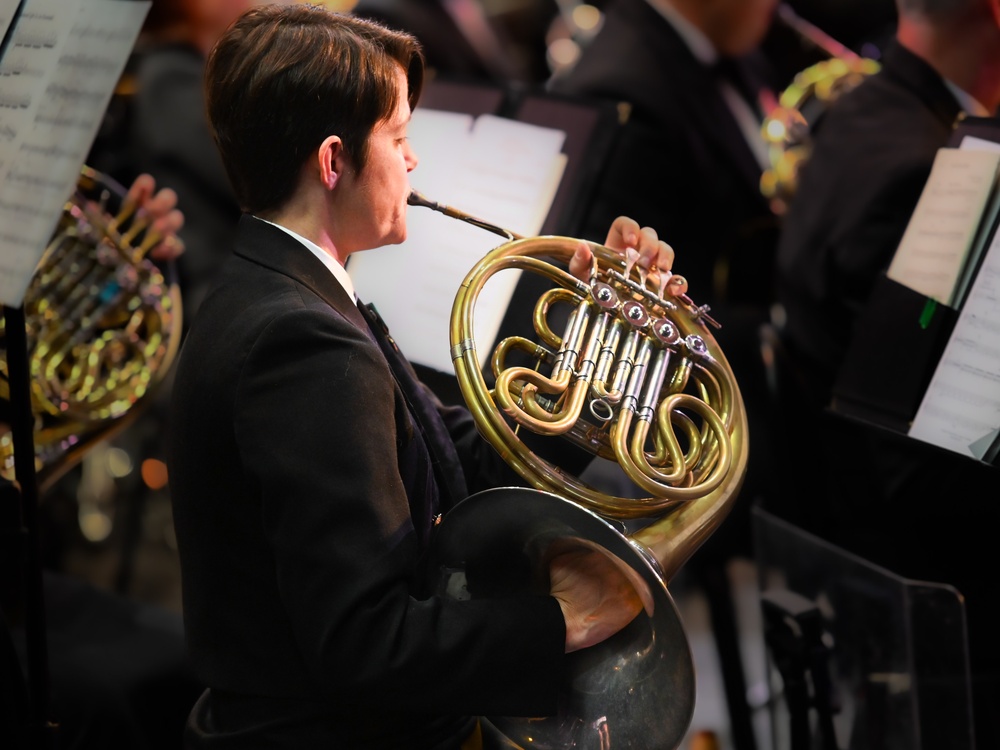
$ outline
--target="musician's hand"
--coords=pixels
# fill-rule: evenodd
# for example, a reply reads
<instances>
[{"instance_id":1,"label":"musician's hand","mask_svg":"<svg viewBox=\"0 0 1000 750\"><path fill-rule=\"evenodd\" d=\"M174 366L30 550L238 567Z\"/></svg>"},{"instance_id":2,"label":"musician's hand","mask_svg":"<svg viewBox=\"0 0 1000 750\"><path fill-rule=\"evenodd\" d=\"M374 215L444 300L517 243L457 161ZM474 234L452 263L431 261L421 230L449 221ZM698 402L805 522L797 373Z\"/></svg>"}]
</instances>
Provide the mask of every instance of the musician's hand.
<instances>
[{"instance_id":1,"label":"musician's hand","mask_svg":"<svg viewBox=\"0 0 1000 750\"><path fill-rule=\"evenodd\" d=\"M643 608L652 613L652 597L646 584L630 567L585 540L557 541L549 551L550 594L559 602L566 624L566 653L594 645L613 635L630 623Z\"/></svg>"},{"instance_id":2,"label":"musician's hand","mask_svg":"<svg viewBox=\"0 0 1000 750\"><path fill-rule=\"evenodd\" d=\"M659 239L655 230L650 227L642 227L635 221L627 217L617 217L610 228L604 244L628 258L631 253L638 252L638 257L632 256L637 266L647 271L654 268L661 274L669 274L674 261L674 251L667 243ZM581 280L589 281L593 254L588 245L582 242L569 263L569 272ZM667 294L682 294L686 292L686 284L670 284Z\"/></svg>"},{"instance_id":3,"label":"musician's hand","mask_svg":"<svg viewBox=\"0 0 1000 750\"><path fill-rule=\"evenodd\" d=\"M136 203L140 214L144 214L151 222L150 231L159 236L160 240L150 251L151 256L159 260L169 261L178 257L185 249L183 241L177 234L184 224L184 215L177 207L178 198L176 192L169 188L163 188L157 191L154 178L148 174L141 174L133 183L128 192L128 198Z\"/></svg>"}]
</instances>

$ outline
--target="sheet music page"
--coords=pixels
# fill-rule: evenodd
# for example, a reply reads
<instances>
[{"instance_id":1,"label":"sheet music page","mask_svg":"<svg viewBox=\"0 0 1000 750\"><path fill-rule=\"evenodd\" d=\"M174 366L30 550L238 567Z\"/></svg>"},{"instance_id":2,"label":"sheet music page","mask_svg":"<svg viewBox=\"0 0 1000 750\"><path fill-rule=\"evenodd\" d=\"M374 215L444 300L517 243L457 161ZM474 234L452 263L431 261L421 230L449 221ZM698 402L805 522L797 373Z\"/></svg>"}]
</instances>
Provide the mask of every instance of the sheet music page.
<instances>
[{"instance_id":1,"label":"sheet music page","mask_svg":"<svg viewBox=\"0 0 1000 750\"><path fill-rule=\"evenodd\" d=\"M973 136L967 135L962 139L959 148L963 149L1000 152L1000 143Z\"/></svg>"},{"instance_id":2,"label":"sheet music page","mask_svg":"<svg viewBox=\"0 0 1000 750\"><path fill-rule=\"evenodd\" d=\"M451 206L527 237L539 233L553 199L566 161L561 151L565 133L488 115L474 119L468 115L417 109L409 127L409 138L420 161L411 176L411 186L431 200ZM408 238L403 244L352 255L347 267L361 299L375 303L409 360L445 372L451 372L449 321L454 298L467 273L490 250L505 241L502 237L427 209L410 207L407 214ZM487 362L520 272L510 271L495 275L484 287L476 307L475 334L481 363Z\"/></svg>"},{"instance_id":3,"label":"sheet music page","mask_svg":"<svg viewBox=\"0 0 1000 750\"><path fill-rule=\"evenodd\" d=\"M930 175L888 271L888 277L945 305L954 306L956 288L964 268L985 207L992 191L995 187L1000 166L1000 153L973 149L958 149L942 148L938 152Z\"/></svg>"},{"instance_id":4,"label":"sheet music page","mask_svg":"<svg viewBox=\"0 0 1000 750\"><path fill-rule=\"evenodd\" d=\"M15 31L13 43L0 67L0 273L0 300L9 305L19 305L69 196L73 192L79 173L151 3L114 0L29 0Z\"/></svg>"},{"instance_id":5,"label":"sheet music page","mask_svg":"<svg viewBox=\"0 0 1000 750\"><path fill-rule=\"evenodd\" d=\"M985 254L983 262L909 432L911 436L953 451L981 460L1000 431L1000 232L996 232Z\"/></svg>"}]
</instances>

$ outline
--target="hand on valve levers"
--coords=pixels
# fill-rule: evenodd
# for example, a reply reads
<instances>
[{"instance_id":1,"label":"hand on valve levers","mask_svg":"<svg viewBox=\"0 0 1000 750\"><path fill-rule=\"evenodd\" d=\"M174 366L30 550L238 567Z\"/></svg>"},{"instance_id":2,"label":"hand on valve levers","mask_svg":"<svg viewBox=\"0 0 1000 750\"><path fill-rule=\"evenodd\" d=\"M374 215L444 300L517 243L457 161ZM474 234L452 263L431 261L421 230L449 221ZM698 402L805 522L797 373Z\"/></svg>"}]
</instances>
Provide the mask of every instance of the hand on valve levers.
<instances>
[{"instance_id":1,"label":"hand on valve levers","mask_svg":"<svg viewBox=\"0 0 1000 750\"><path fill-rule=\"evenodd\" d=\"M178 233L184 224L184 215L177 207L178 198L176 192L170 188L157 189L155 180L150 174L140 174L128 190L126 200L135 204L140 216L151 222L148 231L159 239L149 252L152 258L162 261L173 261L184 252L185 246Z\"/></svg>"},{"instance_id":2,"label":"hand on valve levers","mask_svg":"<svg viewBox=\"0 0 1000 750\"><path fill-rule=\"evenodd\" d=\"M594 645L613 635L631 622L644 609L652 615L652 595L640 576L627 564L585 540L558 540L548 550L550 593L560 604L566 623L566 653ZM671 275L675 252L667 243L659 239L655 230L640 225L628 217L618 217L611 226L604 244L623 255L627 266L645 282L648 274L656 272L649 286L662 297L686 294L687 285L683 277ZM570 273L584 281L589 281L594 255L587 244L581 243L569 264Z\"/></svg>"},{"instance_id":3,"label":"hand on valve levers","mask_svg":"<svg viewBox=\"0 0 1000 750\"><path fill-rule=\"evenodd\" d=\"M674 251L667 243L659 239L656 231L649 227L642 227L635 221L622 215L613 222L604 243L607 247L624 255L627 268L635 270L644 283L648 274L655 274L650 280L650 288L662 297L678 296L686 293L687 285L683 277L672 275L671 270L674 260ZM570 273L584 281L589 281L593 258L589 245L581 243L569 264Z\"/></svg>"}]
</instances>

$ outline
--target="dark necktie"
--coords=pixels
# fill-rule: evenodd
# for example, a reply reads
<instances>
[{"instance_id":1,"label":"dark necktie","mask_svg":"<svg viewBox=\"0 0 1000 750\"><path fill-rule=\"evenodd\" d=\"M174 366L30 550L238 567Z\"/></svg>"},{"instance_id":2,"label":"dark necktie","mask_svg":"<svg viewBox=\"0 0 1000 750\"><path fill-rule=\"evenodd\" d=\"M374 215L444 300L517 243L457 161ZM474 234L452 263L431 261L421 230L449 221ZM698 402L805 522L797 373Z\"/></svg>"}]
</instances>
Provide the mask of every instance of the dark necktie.
<instances>
[{"instance_id":1,"label":"dark necktie","mask_svg":"<svg viewBox=\"0 0 1000 750\"><path fill-rule=\"evenodd\" d=\"M727 83L734 88L739 95L748 103L759 118L763 119L763 112L758 91L751 83L744 69L736 59L729 57L720 57L711 68L712 73L718 81Z\"/></svg>"},{"instance_id":2,"label":"dark necktie","mask_svg":"<svg viewBox=\"0 0 1000 750\"><path fill-rule=\"evenodd\" d=\"M359 299L358 307L376 342L383 352L395 379L422 434L423 440L431 457L434 474L440 490L448 496L451 505L467 496L465 477L452 439L432 397L420 382L412 368L400 351L383 320L373 305L361 303Z\"/></svg>"}]
</instances>

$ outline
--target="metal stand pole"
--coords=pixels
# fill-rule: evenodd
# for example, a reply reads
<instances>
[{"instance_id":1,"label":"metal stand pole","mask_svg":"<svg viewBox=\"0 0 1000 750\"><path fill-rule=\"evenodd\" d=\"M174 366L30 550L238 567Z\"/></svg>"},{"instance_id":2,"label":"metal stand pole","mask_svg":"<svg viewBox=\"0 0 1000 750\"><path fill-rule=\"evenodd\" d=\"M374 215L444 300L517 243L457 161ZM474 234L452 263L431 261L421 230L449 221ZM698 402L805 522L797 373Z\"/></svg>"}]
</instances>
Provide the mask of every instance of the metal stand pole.
<instances>
[{"instance_id":1,"label":"metal stand pole","mask_svg":"<svg viewBox=\"0 0 1000 750\"><path fill-rule=\"evenodd\" d=\"M46 618L38 526L38 489L35 468L34 419L31 407L28 347L24 309L4 306L8 374L10 389L11 423L14 444L15 474L21 501L21 517L26 533L24 577L25 629L26 636L29 698L28 725L29 748L41 750L53 750L58 746L57 725L49 721L49 674Z\"/></svg>"}]
</instances>

